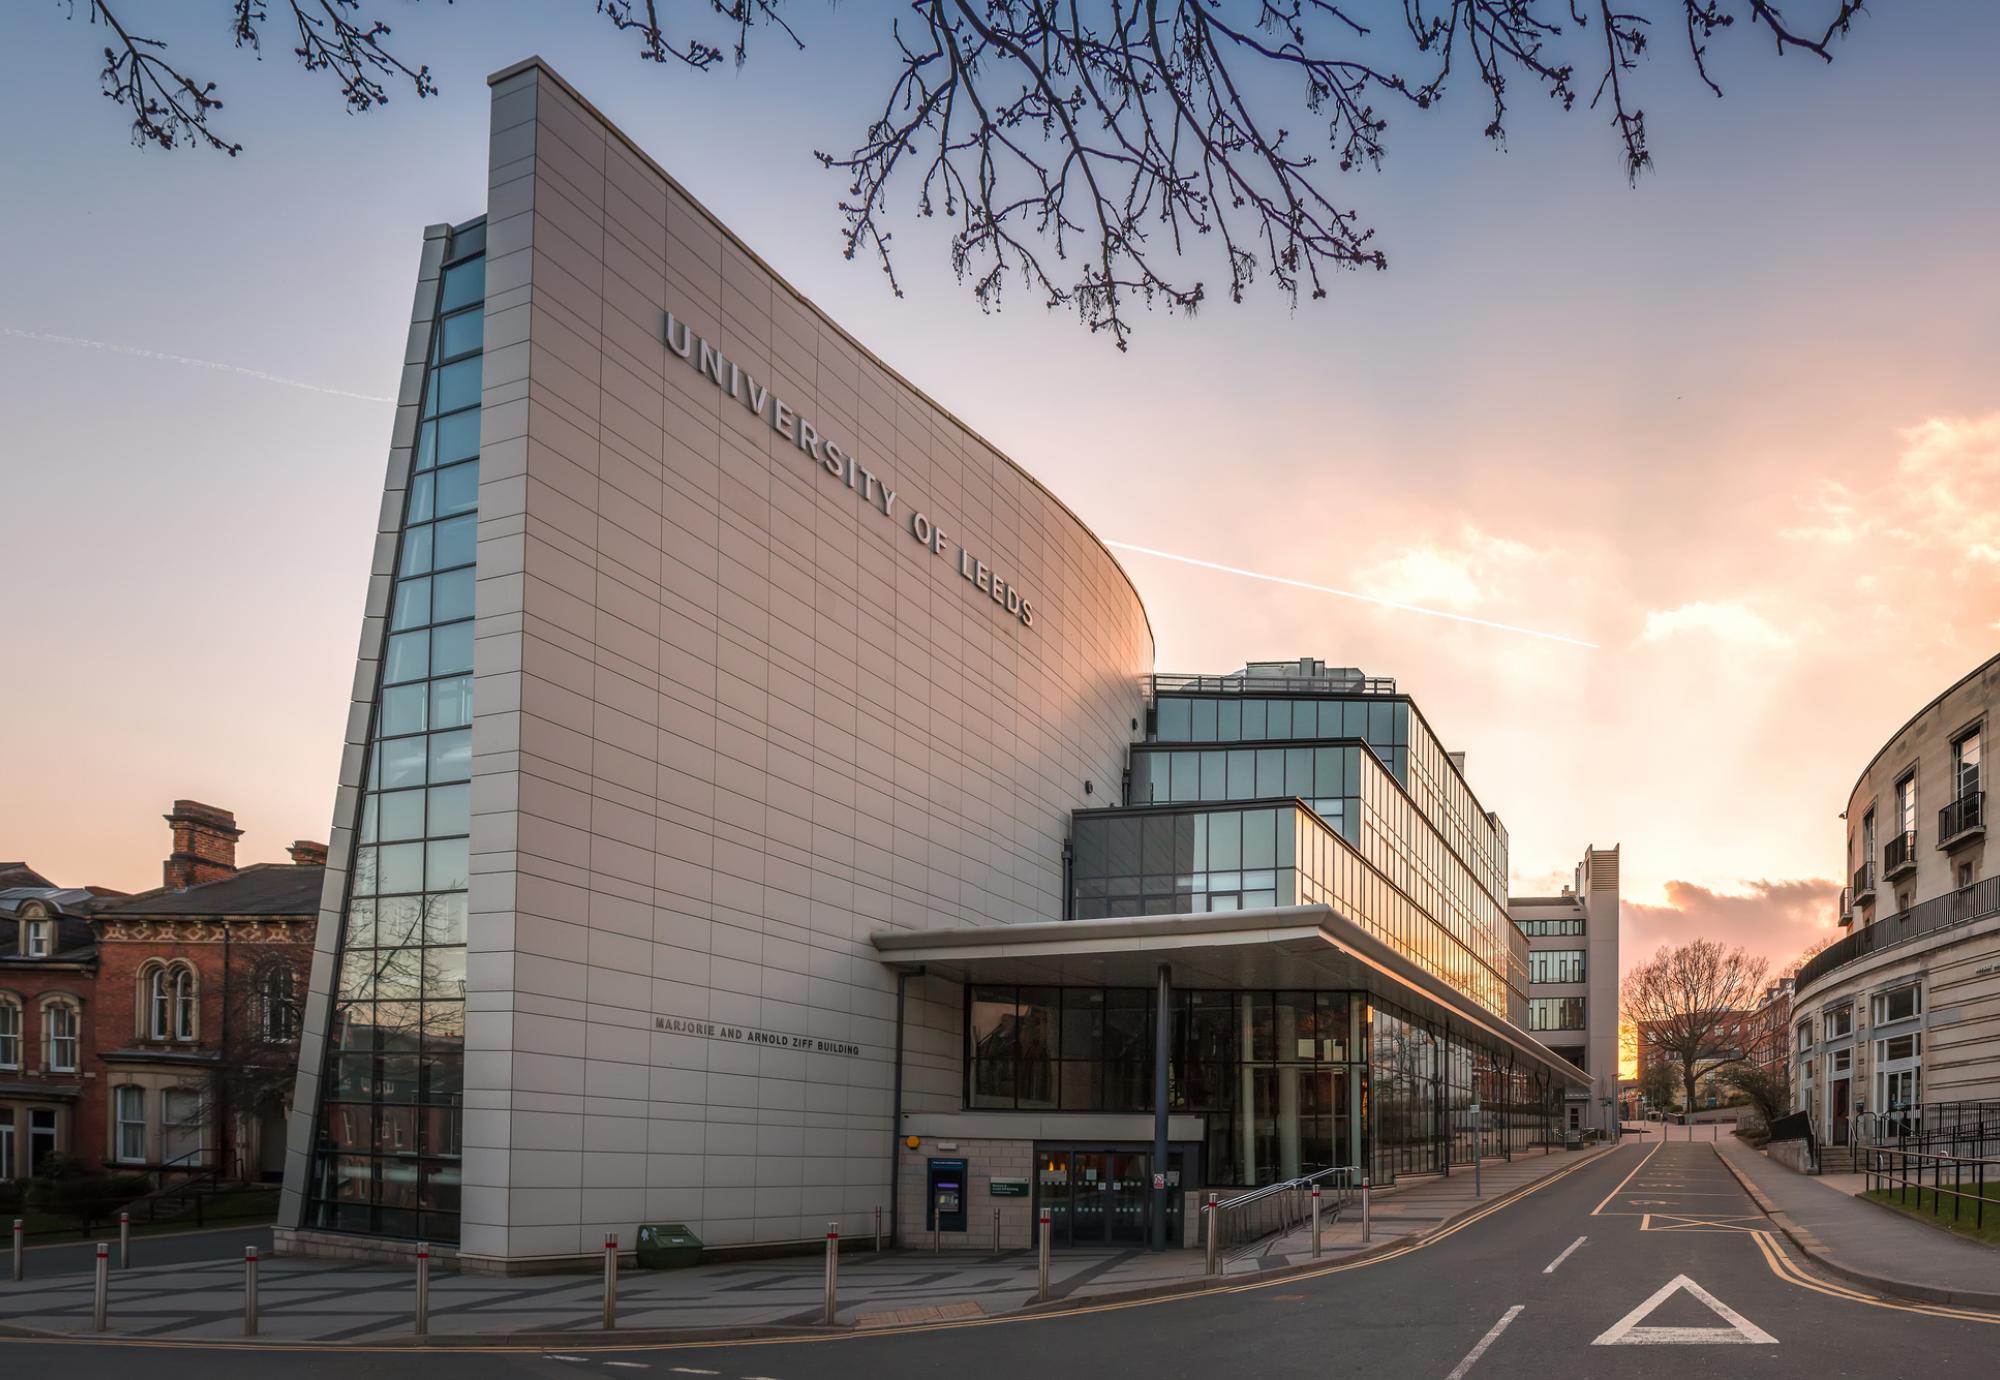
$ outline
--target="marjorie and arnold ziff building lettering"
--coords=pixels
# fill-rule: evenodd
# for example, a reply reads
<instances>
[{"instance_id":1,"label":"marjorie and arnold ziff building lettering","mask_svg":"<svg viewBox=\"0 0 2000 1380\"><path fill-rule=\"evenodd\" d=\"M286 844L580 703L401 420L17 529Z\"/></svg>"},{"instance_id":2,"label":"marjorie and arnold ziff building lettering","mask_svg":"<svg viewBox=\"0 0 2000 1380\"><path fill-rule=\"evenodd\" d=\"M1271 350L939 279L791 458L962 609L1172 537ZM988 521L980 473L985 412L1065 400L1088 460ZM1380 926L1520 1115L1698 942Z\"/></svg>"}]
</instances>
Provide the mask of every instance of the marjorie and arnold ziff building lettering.
<instances>
[{"instance_id":1,"label":"marjorie and arnold ziff building lettering","mask_svg":"<svg viewBox=\"0 0 2000 1380\"><path fill-rule=\"evenodd\" d=\"M685 1221L716 1251L820 1240L827 1221L886 1216L901 1240L962 1232L965 1201L937 1217L940 1165L1022 1246L1043 1206L1066 1244L1180 1236L1190 1195L1351 1163L1383 1176L1442 1170L1543 1138L1574 1070L1524 1033L1525 955L1505 915L1506 837L1411 699L1393 684L1315 662L1255 663L1224 677L1157 676L1146 611L1117 560L1067 507L801 298L547 67L533 60L495 76L485 213L425 231L346 735L288 1147L280 1236L286 1249L394 1254L426 1239L489 1271L595 1258L605 1233Z\"/></svg>"},{"instance_id":2,"label":"marjorie and arnold ziff building lettering","mask_svg":"<svg viewBox=\"0 0 2000 1380\"><path fill-rule=\"evenodd\" d=\"M755 414L851 490L858 490L868 502L878 503L883 516L894 519L897 494L836 442L819 434L817 428L771 391L667 311L663 334L668 347ZM927 514L915 510L908 515L908 532L938 556L955 548L959 573L1026 626L1034 625L1033 603L961 544L954 547L948 534Z\"/></svg>"}]
</instances>

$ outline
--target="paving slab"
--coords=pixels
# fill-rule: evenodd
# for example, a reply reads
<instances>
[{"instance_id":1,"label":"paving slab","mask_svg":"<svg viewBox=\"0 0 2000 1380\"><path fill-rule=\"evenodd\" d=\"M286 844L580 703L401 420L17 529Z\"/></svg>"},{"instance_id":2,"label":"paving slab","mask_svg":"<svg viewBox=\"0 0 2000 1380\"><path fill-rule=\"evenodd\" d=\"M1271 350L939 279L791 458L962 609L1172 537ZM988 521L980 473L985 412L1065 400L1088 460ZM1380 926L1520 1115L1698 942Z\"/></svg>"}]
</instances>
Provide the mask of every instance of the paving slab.
<instances>
[{"instance_id":1,"label":"paving slab","mask_svg":"<svg viewBox=\"0 0 2000 1380\"><path fill-rule=\"evenodd\" d=\"M626 1270L619 1280L618 1319L620 1333L750 1331L819 1326L823 1307L824 1257L807 1255L661 1271ZM840 1324L870 1326L1016 1312L1036 1303L1037 1256L1031 1251L902 1252L843 1254L839 1271ZM259 1295L260 1335L273 1341L378 1342L407 1340L413 1332L413 1274L409 1269L276 1256L262 1260ZM1370 1241L1362 1241L1358 1202L1323 1220L1321 1264L1397 1248L1489 1203L1604 1153L1609 1146L1583 1153L1541 1152L1483 1164L1477 1196L1471 1171L1457 1166L1449 1176L1411 1177L1372 1196ZM602 1328L602 1283L594 1276L500 1277L439 1271L431 1278L431 1338L586 1334ZM240 1256L114 1272L109 1286L111 1335L204 1341L241 1336L243 1276ZM1057 1252L1051 1261L1051 1291L1057 1303L1200 1287L1207 1278L1203 1251L1084 1248ZM53 1273L0 1286L0 1331L88 1335L92 1319L91 1278ZM1301 1231L1259 1244L1224 1264L1231 1279L1314 1264L1309 1233Z\"/></svg>"}]
</instances>

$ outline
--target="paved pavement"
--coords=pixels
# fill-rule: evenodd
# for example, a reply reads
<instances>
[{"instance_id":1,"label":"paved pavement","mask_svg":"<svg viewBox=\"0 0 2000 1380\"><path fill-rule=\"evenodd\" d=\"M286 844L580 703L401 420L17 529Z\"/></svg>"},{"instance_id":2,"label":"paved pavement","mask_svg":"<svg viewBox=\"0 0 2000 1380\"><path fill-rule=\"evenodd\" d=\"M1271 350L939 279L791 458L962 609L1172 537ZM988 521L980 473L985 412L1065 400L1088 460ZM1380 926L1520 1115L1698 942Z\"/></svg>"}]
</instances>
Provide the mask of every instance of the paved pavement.
<instances>
[{"instance_id":1,"label":"paved pavement","mask_svg":"<svg viewBox=\"0 0 2000 1380\"><path fill-rule=\"evenodd\" d=\"M1811 1258L1844 1277L1912 1297L1985 1307L2000 1307L2000 1250L1951 1235L1856 1197L1866 1182L1861 1174L1819 1177L1799 1174L1735 1139L1719 1147L1723 1160L1751 1185L1763 1208L1777 1215L1778 1224Z\"/></svg>"},{"instance_id":2,"label":"paved pavement","mask_svg":"<svg viewBox=\"0 0 2000 1380\"><path fill-rule=\"evenodd\" d=\"M130 1247L132 1268L241 1260L245 1246L256 1246L261 1255L268 1256L273 1247L271 1226L264 1225L133 1236ZM35 1279L62 1274L91 1274L95 1267L95 1240L29 1246L26 1252L26 1272ZM114 1266L118 1257L118 1245L115 1235L107 1240Z\"/></svg>"},{"instance_id":3,"label":"paved pavement","mask_svg":"<svg viewBox=\"0 0 2000 1380\"><path fill-rule=\"evenodd\" d=\"M293 1347L283 1357L287 1380L331 1380L358 1375L397 1380L505 1380L602 1374L606 1380L693 1375L728 1380L1027 1380L1205 1380L1248 1373L1265 1380L1366 1376L1373 1380L1686 1379L1690 1374L1808 1380L1991 1375L2000 1346L2000 1315L1882 1298L1826 1279L1800 1263L1707 1143L1633 1144L1576 1162L1520 1198L1479 1209L1425 1240L1373 1256L1157 1300L761 1341L682 1345L610 1344L584 1334L557 1344L423 1350ZM272 1354L226 1347L0 1341L0 1365L12 1374L108 1375L129 1364L165 1380L268 1380Z\"/></svg>"},{"instance_id":4,"label":"paved pavement","mask_svg":"<svg viewBox=\"0 0 2000 1380\"><path fill-rule=\"evenodd\" d=\"M619 1282L618 1321L625 1331L817 1325L823 1310L823 1259L795 1257L658 1272L627 1270ZM925 1253L845 1254L840 1270L840 1322L867 1327L944 1316L988 1316L1014 1312L1034 1301L1037 1261L1034 1251ZM114 1272L110 1290L111 1333L121 1336L185 1340L241 1336L244 1244L268 1245L268 1230L262 1243L217 1236L178 1238L175 1254L163 1260L167 1239L134 1244L134 1269ZM260 1332L269 1338L369 1343L405 1337L412 1331L413 1277L409 1270L276 1257L260 1263ZM1357 1203L1322 1223L1323 1261L1352 1258L1430 1233L1450 1219L1602 1153L1557 1151L1486 1162L1477 1177L1462 1169L1445 1178L1416 1179L1374 1196L1366 1243ZM595 1273L503 1278L440 1272L432 1277L431 1335L601 1332L603 1285ZM1199 1285L1206 1272L1202 1252L1110 1249L1060 1251L1052 1259L1052 1293L1062 1300ZM0 1288L0 1325L64 1333L90 1332L92 1256L61 1257L49 1247L55 1270L31 1255L28 1281ZM1230 1278L1312 1261L1310 1232L1302 1230L1225 1261L1223 1273Z\"/></svg>"}]
</instances>

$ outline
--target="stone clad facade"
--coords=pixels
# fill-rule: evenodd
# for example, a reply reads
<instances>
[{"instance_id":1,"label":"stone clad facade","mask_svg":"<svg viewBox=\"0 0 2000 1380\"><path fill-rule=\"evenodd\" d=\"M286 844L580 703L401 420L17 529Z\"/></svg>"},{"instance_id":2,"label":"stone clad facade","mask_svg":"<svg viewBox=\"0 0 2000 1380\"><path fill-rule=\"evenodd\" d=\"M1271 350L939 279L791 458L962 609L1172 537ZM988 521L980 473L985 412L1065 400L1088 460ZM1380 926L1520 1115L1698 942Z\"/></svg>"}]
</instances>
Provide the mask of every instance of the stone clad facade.
<instances>
[{"instance_id":1,"label":"stone clad facade","mask_svg":"<svg viewBox=\"0 0 2000 1380\"><path fill-rule=\"evenodd\" d=\"M1795 1106L1811 1112L1822 1139L1837 1148L1932 1124L2000 1098L2000 850L1992 829L1991 793L1983 760L2000 706L2000 656L1976 668L1916 712L1863 768L1843 814L1847 837L1846 876L1839 917L1845 936L1807 961L1798 974L1792 1001Z\"/></svg>"}]
</instances>

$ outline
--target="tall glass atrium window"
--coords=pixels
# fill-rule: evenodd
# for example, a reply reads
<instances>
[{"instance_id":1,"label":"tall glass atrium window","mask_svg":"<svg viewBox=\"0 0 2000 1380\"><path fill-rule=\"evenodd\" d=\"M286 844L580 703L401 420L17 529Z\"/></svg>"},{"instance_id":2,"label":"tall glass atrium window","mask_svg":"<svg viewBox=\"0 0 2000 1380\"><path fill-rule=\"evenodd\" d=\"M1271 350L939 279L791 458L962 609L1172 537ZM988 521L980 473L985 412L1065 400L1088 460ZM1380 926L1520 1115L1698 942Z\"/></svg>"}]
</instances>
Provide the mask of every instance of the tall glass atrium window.
<instances>
[{"instance_id":1,"label":"tall glass atrium window","mask_svg":"<svg viewBox=\"0 0 2000 1380\"><path fill-rule=\"evenodd\" d=\"M449 1241L459 1238L475 570L484 283L483 226L457 231L441 283L396 566L338 960L338 979L316 1137L309 1221L324 1228Z\"/></svg>"}]
</instances>

